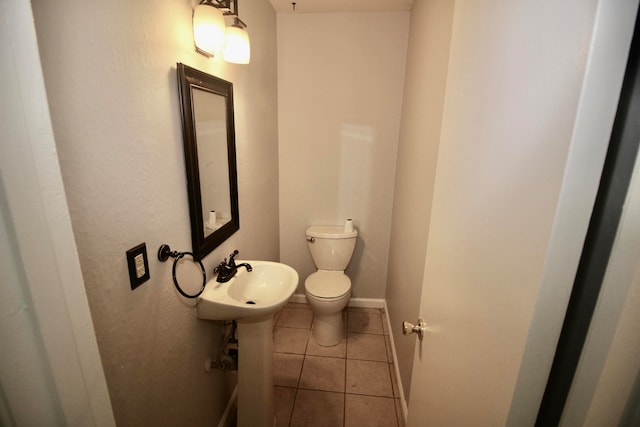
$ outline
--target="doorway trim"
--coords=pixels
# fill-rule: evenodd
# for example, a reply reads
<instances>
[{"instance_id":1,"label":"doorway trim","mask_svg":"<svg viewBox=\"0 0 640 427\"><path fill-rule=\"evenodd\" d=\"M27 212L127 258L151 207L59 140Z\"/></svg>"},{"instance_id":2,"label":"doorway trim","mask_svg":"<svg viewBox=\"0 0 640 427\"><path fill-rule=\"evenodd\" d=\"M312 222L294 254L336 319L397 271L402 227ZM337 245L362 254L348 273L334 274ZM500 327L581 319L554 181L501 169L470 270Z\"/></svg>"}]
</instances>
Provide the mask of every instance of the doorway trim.
<instances>
[{"instance_id":1,"label":"doorway trim","mask_svg":"<svg viewBox=\"0 0 640 427\"><path fill-rule=\"evenodd\" d=\"M633 171L640 143L640 122L631 118L640 117L640 75L639 71L640 51L640 33L638 29L639 22L636 16L635 33L631 45L628 62L610 142L597 196L579 265L548 380L536 421L536 426L550 426L559 424L573 381L589 329L616 236Z\"/></svg>"},{"instance_id":2,"label":"doorway trim","mask_svg":"<svg viewBox=\"0 0 640 427\"><path fill-rule=\"evenodd\" d=\"M621 2L598 1L586 72L582 87L562 189L559 199L543 273L526 345L514 391L507 423L508 427L534 425L551 368L571 292L571 285L574 281L597 193L618 103L639 1Z\"/></svg>"}]
</instances>

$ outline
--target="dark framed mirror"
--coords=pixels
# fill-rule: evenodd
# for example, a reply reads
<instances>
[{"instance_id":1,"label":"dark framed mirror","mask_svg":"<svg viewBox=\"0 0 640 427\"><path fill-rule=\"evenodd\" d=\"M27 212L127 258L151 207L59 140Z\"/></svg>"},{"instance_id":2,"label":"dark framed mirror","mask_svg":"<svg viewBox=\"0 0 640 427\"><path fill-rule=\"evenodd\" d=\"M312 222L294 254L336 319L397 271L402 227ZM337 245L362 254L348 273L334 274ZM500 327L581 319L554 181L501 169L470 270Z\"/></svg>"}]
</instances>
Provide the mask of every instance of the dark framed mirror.
<instances>
[{"instance_id":1,"label":"dark framed mirror","mask_svg":"<svg viewBox=\"0 0 640 427\"><path fill-rule=\"evenodd\" d=\"M192 251L196 260L200 260L218 246L239 229L239 218L233 96L233 87L232 83L179 63L177 67L183 130L184 149L192 239Z\"/></svg>"}]
</instances>

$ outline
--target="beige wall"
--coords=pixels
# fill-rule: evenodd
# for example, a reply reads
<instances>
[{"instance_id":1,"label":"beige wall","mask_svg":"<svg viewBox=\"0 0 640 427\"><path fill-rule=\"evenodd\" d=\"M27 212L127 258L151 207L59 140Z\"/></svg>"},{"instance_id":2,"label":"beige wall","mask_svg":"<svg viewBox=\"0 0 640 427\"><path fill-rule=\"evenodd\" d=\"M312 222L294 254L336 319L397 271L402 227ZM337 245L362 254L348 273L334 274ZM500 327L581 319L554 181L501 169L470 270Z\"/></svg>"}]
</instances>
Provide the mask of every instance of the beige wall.
<instances>
[{"instance_id":1,"label":"beige wall","mask_svg":"<svg viewBox=\"0 0 640 427\"><path fill-rule=\"evenodd\" d=\"M394 182L395 166L405 65L409 14L404 12L389 13L348 13L278 14L278 72L281 260L298 270L301 280L297 291L303 293L304 279L315 270L304 236L306 228L311 225L343 224L347 217L353 218L360 234L354 255L347 271L352 280L352 296L363 298L384 298Z\"/></svg>"},{"instance_id":2,"label":"beige wall","mask_svg":"<svg viewBox=\"0 0 640 427\"><path fill-rule=\"evenodd\" d=\"M391 326L401 325L403 320L416 321L419 314L419 297L422 287L426 249L440 133L445 91L453 10L453 1L416 1L412 9L401 127L397 163L386 294ZM407 399L411 383L411 371L414 354L414 340L401 337L399 328L394 330L396 350L403 388Z\"/></svg>"},{"instance_id":3,"label":"beige wall","mask_svg":"<svg viewBox=\"0 0 640 427\"><path fill-rule=\"evenodd\" d=\"M77 245L98 343L117 425L216 425L231 393L224 375L216 370L207 375L202 368L206 358L217 351L223 325L198 320L192 302L184 301L173 288L170 263L159 263L155 255L160 244L167 243L177 250L190 250L191 242L175 63L181 62L234 82L241 230L205 259L207 271L236 247L244 258L278 260L278 176L276 102L276 18L268 0L246 2L241 10L252 40L252 63L247 66L227 64L219 60L210 61L194 52L191 26L192 2L76 2L60 0L34 2L33 7L54 131ZM129 285L125 251L141 242L146 242L152 279L132 292Z\"/></svg>"}]
</instances>

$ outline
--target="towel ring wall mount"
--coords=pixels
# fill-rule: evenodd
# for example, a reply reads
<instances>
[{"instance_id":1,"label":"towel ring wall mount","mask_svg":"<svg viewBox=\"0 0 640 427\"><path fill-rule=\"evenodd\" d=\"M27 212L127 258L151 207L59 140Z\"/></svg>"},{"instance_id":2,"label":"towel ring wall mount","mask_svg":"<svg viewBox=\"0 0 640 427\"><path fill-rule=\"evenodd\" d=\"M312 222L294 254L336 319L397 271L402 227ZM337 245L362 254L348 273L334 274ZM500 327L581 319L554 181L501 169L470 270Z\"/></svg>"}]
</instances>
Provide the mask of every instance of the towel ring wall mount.
<instances>
[{"instance_id":1,"label":"towel ring wall mount","mask_svg":"<svg viewBox=\"0 0 640 427\"><path fill-rule=\"evenodd\" d=\"M162 262L167 261L170 257L174 259L172 270L173 281L176 288L181 295L187 298L197 298L204 291L206 283L206 271L201 261L195 259L193 253L189 252L185 252L171 251L170 245L163 244L159 247L158 254L158 259ZM178 261L186 255L190 255L195 263L199 264L203 277L202 287L196 294L190 295L183 291L178 282L176 275L176 268Z\"/></svg>"}]
</instances>

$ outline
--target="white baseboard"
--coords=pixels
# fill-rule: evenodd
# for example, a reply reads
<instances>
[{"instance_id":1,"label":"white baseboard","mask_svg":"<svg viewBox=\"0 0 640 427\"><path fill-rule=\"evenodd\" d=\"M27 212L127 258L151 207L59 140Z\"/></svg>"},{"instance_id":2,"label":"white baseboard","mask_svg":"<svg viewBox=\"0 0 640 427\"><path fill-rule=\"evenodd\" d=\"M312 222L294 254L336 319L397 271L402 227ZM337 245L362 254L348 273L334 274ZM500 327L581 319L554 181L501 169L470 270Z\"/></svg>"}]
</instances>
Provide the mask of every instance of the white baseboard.
<instances>
[{"instance_id":1,"label":"white baseboard","mask_svg":"<svg viewBox=\"0 0 640 427\"><path fill-rule=\"evenodd\" d=\"M293 294L291 298L290 297L289 302L296 303L307 303L306 297L305 294L295 293L297 294Z\"/></svg>"},{"instance_id":2,"label":"white baseboard","mask_svg":"<svg viewBox=\"0 0 640 427\"><path fill-rule=\"evenodd\" d=\"M385 308L385 299L365 298L351 298L348 305L349 307L368 308ZM291 297L289 301L295 303L307 303L307 300L305 294L296 293Z\"/></svg>"},{"instance_id":3,"label":"white baseboard","mask_svg":"<svg viewBox=\"0 0 640 427\"><path fill-rule=\"evenodd\" d=\"M399 390L401 406L402 406L402 413L404 424L405 426L407 424L408 414L408 408L406 400L403 386L402 381L400 376L399 367L393 333L394 329L392 327L391 322L389 316L386 300L384 300L384 316L386 320L391 346L393 361L393 365L395 373L396 380L396 384Z\"/></svg>"},{"instance_id":4,"label":"white baseboard","mask_svg":"<svg viewBox=\"0 0 640 427\"><path fill-rule=\"evenodd\" d=\"M349 307L368 308L384 308L385 304L385 299L361 298L351 298L348 305Z\"/></svg>"}]
</instances>

